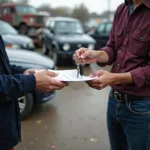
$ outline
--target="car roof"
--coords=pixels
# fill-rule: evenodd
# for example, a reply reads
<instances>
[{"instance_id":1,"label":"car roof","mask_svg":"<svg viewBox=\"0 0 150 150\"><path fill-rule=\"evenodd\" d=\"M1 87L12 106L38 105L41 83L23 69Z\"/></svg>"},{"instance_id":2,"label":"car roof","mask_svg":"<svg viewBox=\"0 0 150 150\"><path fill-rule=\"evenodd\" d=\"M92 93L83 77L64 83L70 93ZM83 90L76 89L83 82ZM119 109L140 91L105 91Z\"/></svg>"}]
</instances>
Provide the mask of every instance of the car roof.
<instances>
[{"instance_id":1,"label":"car roof","mask_svg":"<svg viewBox=\"0 0 150 150\"><path fill-rule=\"evenodd\" d=\"M67 17L51 17L48 19L55 21L80 21L78 19Z\"/></svg>"},{"instance_id":2,"label":"car roof","mask_svg":"<svg viewBox=\"0 0 150 150\"><path fill-rule=\"evenodd\" d=\"M16 3L11 2L9 3L5 3L0 6L1 7L11 7L14 6L12 7L19 6L30 6L30 5L23 3L18 3L20 2Z\"/></svg>"}]
</instances>

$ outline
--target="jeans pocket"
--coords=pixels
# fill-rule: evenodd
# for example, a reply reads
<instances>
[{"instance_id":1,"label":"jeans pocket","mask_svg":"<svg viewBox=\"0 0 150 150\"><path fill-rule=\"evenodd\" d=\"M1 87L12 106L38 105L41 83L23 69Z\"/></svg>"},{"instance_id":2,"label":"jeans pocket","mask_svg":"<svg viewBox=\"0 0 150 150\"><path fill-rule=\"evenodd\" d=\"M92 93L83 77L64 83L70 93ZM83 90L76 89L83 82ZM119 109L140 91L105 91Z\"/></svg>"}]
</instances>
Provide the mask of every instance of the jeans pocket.
<instances>
[{"instance_id":1,"label":"jeans pocket","mask_svg":"<svg viewBox=\"0 0 150 150\"><path fill-rule=\"evenodd\" d=\"M150 114L150 100L146 101L132 101L128 102L128 107L129 111L131 111L133 113L138 114L142 114L140 115L145 114Z\"/></svg>"}]
</instances>

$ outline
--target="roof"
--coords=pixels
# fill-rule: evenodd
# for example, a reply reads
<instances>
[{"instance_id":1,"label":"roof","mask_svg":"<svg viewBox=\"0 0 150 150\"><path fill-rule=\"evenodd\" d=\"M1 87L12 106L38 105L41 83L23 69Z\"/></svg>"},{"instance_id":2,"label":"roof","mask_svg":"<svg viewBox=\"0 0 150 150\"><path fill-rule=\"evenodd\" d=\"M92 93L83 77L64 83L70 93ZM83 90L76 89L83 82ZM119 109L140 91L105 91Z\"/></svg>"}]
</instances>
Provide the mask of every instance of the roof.
<instances>
[{"instance_id":1,"label":"roof","mask_svg":"<svg viewBox=\"0 0 150 150\"><path fill-rule=\"evenodd\" d=\"M30 5L23 3L17 3L11 2L13 3L9 2L11 3L3 3L0 7L4 7L17 6L21 5L26 6L30 6Z\"/></svg>"}]
</instances>

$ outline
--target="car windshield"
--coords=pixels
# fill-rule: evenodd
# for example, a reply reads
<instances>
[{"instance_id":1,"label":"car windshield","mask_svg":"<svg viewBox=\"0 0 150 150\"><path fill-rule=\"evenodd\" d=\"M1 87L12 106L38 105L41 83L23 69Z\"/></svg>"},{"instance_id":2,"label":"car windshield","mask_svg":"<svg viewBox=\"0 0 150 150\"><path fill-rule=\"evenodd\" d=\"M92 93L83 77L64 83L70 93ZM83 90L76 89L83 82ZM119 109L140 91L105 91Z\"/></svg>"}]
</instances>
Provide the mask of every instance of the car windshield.
<instances>
[{"instance_id":1,"label":"car windshield","mask_svg":"<svg viewBox=\"0 0 150 150\"><path fill-rule=\"evenodd\" d=\"M18 13L23 13L21 14L27 13L36 14L37 12L35 8L30 6L17 6L16 8Z\"/></svg>"},{"instance_id":2,"label":"car windshield","mask_svg":"<svg viewBox=\"0 0 150 150\"><path fill-rule=\"evenodd\" d=\"M7 23L3 22L0 22L0 34L17 34L17 32L12 26Z\"/></svg>"},{"instance_id":3,"label":"car windshield","mask_svg":"<svg viewBox=\"0 0 150 150\"><path fill-rule=\"evenodd\" d=\"M69 33L67 34L71 33L69 34L73 33L82 34L84 32L82 26L80 22L76 21L57 21L55 27L55 32L58 33Z\"/></svg>"}]
</instances>

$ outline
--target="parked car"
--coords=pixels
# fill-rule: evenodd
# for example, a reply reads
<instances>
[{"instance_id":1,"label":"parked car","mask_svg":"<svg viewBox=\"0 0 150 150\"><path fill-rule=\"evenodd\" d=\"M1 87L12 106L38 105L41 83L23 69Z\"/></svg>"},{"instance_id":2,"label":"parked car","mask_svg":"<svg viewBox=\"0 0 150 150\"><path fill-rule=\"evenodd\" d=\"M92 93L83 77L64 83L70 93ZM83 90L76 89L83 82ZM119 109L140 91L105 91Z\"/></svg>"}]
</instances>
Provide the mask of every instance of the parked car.
<instances>
[{"instance_id":1,"label":"parked car","mask_svg":"<svg viewBox=\"0 0 150 150\"><path fill-rule=\"evenodd\" d=\"M16 48L22 49L24 49L33 50L31 51L35 50L35 47L33 42L32 39L24 35L18 34L18 33L15 28L14 28L9 24L3 21L0 21L0 34L2 37L4 41L6 47L9 48L13 48L18 49Z\"/></svg>"},{"instance_id":2,"label":"parked car","mask_svg":"<svg viewBox=\"0 0 150 150\"><path fill-rule=\"evenodd\" d=\"M74 53L74 51L82 47L86 47L90 49L94 49L95 44L95 40L87 34L85 34L81 23L79 20L72 18L59 17L55 17L53 18L49 18L46 23L46 27L44 31L43 38L43 47L42 49L44 54L46 54L50 56L54 61L54 62L59 64L66 58L72 58L72 56Z\"/></svg>"},{"instance_id":3,"label":"parked car","mask_svg":"<svg viewBox=\"0 0 150 150\"><path fill-rule=\"evenodd\" d=\"M111 30L112 26L112 22L107 22L103 23L100 23L96 29L96 30L89 32L89 35L93 38L94 38L96 42L95 49L97 50L105 46L107 42L109 39L109 34Z\"/></svg>"},{"instance_id":4,"label":"parked car","mask_svg":"<svg viewBox=\"0 0 150 150\"><path fill-rule=\"evenodd\" d=\"M39 28L44 26L46 19L50 16L48 16L44 14L38 13L36 9L33 7L27 4L21 3L5 3L1 5L0 6L0 19L5 21L11 24L16 28L20 30L18 31L23 34L26 34L29 30L34 28L35 29Z\"/></svg>"},{"instance_id":5,"label":"parked car","mask_svg":"<svg viewBox=\"0 0 150 150\"><path fill-rule=\"evenodd\" d=\"M55 69L55 65L53 61L49 58L46 58L46 57L39 54L35 52L33 52L22 50L11 49L7 49L8 56L12 65L17 65L21 66L25 68L37 68L46 69L50 69L54 70ZM32 93L26 94L26 95L20 98L19 99L19 104L21 115L21 117L22 121L26 116L28 116L32 110L34 106L34 105L48 101L54 98L55 96L55 91L53 91L46 93L41 92L37 90L36 90Z\"/></svg>"}]
</instances>

